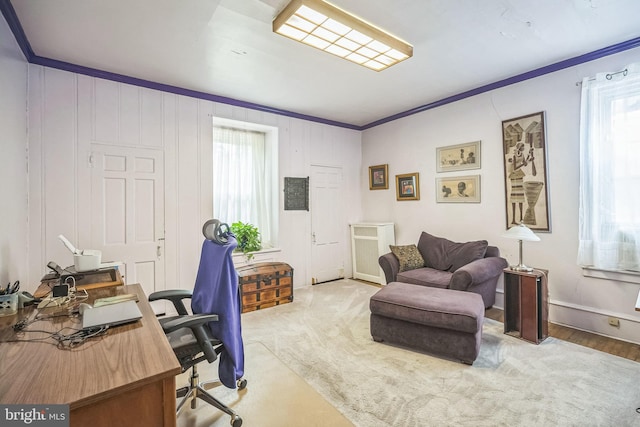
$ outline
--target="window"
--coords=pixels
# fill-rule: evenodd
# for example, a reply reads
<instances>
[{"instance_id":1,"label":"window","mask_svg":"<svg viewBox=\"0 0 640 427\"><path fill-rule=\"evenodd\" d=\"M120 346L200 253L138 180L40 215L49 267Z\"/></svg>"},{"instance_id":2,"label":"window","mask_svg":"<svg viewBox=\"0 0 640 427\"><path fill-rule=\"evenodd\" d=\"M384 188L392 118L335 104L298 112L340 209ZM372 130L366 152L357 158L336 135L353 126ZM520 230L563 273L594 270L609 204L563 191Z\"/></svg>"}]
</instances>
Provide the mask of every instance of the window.
<instances>
[{"instance_id":1,"label":"window","mask_svg":"<svg viewBox=\"0 0 640 427\"><path fill-rule=\"evenodd\" d=\"M578 261L579 265L608 270L625 270L640 271L640 64L634 64L621 72L597 75L595 79L584 79L582 88L580 150L580 197L579 248Z\"/></svg>"},{"instance_id":2,"label":"window","mask_svg":"<svg viewBox=\"0 0 640 427\"><path fill-rule=\"evenodd\" d=\"M255 225L261 233L263 248L275 247L277 243L277 216L278 202L277 185L278 181L277 162L277 129L253 124L215 118L213 130L213 217L229 224L239 221Z\"/></svg>"}]
</instances>

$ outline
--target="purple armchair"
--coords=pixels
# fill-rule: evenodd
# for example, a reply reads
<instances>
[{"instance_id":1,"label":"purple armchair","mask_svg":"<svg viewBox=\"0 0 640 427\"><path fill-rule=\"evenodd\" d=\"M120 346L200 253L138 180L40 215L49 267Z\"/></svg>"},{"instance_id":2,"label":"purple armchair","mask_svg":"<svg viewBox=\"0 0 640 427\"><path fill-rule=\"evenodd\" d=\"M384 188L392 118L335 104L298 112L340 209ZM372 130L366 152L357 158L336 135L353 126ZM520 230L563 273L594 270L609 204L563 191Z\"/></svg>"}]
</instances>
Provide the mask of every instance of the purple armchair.
<instances>
[{"instance_id":1,"label":"purple armchair","mask_svg":"<svg viewBox=\"0 0 640 427\"><path fill-rule=\"evenodd\" d=\"M379 257L379 264L384 271L387 283L400 282L425 286L473 292L481 295L486 309L492 307L495 301L497 283L503 271L508 265L507 261L500 256L499 248L493 246L489 246L486 240L461 243L454 242L423 232L420 237L417 248L424 261L424 267L403 270L403 264L394 253L388 253Z\"/></svg>"}]
</instances>

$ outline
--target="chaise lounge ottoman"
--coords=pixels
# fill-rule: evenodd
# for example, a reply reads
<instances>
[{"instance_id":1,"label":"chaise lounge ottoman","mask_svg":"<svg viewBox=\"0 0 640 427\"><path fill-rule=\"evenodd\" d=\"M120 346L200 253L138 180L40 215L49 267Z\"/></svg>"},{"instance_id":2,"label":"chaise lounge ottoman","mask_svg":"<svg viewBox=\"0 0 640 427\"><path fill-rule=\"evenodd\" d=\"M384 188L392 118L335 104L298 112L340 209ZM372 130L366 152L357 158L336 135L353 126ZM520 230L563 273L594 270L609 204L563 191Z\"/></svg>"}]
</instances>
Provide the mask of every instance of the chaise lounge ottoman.
<instances>
[{"instance_id":1,"label":"chaise lounge ottoman","mask_svg":"<svg viewBox=\"0 0 640 427\"><path fill-rule=\"evenodd\" d=\"M471 365L479 354L484 316L484 305L482 297L477 293L428 287L398 282L392 282L382 288L370 298L370 329L373 340L379 342L386 341L462 362Z\"/></svg>"}]
</instances>

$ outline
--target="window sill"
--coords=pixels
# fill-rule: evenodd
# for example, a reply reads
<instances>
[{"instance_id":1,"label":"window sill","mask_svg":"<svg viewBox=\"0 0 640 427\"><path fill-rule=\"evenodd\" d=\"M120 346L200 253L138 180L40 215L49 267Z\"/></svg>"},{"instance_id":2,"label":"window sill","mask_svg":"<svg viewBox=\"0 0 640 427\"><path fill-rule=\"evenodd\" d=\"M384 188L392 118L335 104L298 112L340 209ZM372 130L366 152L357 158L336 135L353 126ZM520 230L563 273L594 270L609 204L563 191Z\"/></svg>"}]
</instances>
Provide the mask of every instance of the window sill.
<instances>
[{"instance_id":1,"label":"window sill","mask_svg":"<svg viewBox=\"0 0 640 427\"><path fill-rule=\"evenodd\" d=\"M640 284L640 272L627 271L609 270L605 270L587 267L582 267L583 276L587 277L632 283Z\"/></svg>"},{"instance_id":2,"label":"window sill","mask_svg":"<svg viewBox=\"0 0 640 427\"><path fill-rule=\"evenodd\" d=\"M257 255L277 252L281 252L281 248L265 248L258 251L253 252L249 252L249 254ZM235 257L242 257L245 255L241 252L233 252L232 256Z\"/></svg>"},{"instance_id":3,"label":"window sill","mask_svg":"<svg viewBox=\"0 0 640 427\"><path fill-rule=\"evenodd\" d=\"M267 248L259 251L252 252L248 253L252 256L251 260L248 260L246 255L241 252L235 252L231 255L235 266L238 267L246 265L250 263L265 262L275 261L275 255L281 252L281 248Z\"/></svg>"}]
</instances>

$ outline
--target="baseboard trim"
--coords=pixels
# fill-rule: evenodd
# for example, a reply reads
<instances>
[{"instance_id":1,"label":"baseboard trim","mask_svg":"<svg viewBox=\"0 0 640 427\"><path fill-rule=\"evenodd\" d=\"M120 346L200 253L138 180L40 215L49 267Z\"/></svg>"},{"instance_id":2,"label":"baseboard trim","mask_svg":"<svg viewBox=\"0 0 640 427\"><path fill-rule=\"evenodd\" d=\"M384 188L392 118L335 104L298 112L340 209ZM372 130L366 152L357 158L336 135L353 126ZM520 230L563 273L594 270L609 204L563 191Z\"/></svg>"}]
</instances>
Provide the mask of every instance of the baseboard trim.
<instances>
[{"instance_id":1,"label":"baseboard trim","mask_svg":"<svg viewBox=\"0 0 640 427\"><path fill-rule=\"evenodd\" d=\"M550 300L550 305L552 306L561 307L584 312L595 314L608 317L614 317L631 322L640 324L640 319L627 315L627 314L610 311L602 310L596 308L569 303L554 300Z\"/></svg>"},{"instance_id":2,"label":"baseboard trim","mask_svg":"<svg viewBox=\"0 0 640 427\"><path fill-rule=\"evenodd\" d=\"M640 337L640 319L624 313L615 312L556 300L550 300L549 322L559 325L569 327L575 329L634 344L640 344L638 337ZM504 310L504 289L497 289L496 302L495 307ZM608 317L614 317L620 319L620 328L614 328L608 324Z\"/></svg>"}]
</instances>

